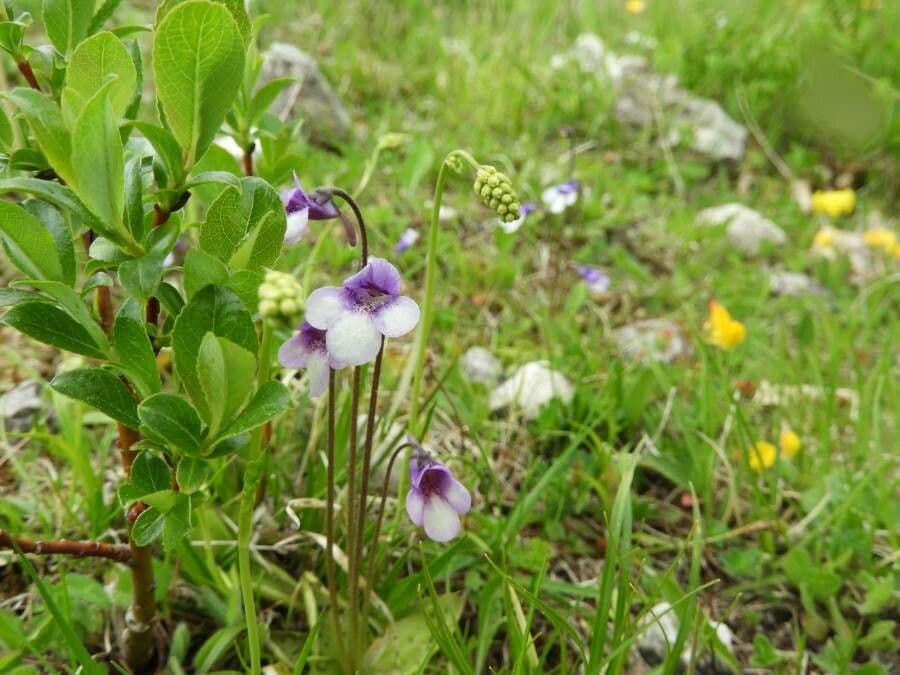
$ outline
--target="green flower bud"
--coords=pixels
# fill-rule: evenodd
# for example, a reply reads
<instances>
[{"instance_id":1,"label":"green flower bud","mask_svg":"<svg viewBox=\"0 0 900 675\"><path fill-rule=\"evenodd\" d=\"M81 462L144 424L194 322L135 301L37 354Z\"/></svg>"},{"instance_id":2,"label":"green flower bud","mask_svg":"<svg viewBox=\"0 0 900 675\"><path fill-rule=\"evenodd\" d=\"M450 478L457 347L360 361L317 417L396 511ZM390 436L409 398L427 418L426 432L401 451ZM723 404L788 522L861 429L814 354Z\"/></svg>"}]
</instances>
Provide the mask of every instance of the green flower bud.
<instances>
[{"instance_id":1,"label":"green flower bud","mask_svg":"<svg viewBox=\"0 0 900 675\"><path fill-rule=\"evenodd\" d=\"M476 178L473 186L475 191L480 197L484 205L495 211L501 219L507 222L511 222L519 218L519 203L509 178L493 166L481 165L476 173Z\"/></svg>"},{"instance_id":2,"label":"green flower bud","mask_svg":"<svg viewBox=\"0 0 900 675\"><path fill-rule=\"evenodd\" d=\"M298 281L290 274L270 270L266 272L264 280L258 291L260 315L264 318L278 324L294 326L299 320L303 305L302 289Z\"/></svg>"}]
</instances>

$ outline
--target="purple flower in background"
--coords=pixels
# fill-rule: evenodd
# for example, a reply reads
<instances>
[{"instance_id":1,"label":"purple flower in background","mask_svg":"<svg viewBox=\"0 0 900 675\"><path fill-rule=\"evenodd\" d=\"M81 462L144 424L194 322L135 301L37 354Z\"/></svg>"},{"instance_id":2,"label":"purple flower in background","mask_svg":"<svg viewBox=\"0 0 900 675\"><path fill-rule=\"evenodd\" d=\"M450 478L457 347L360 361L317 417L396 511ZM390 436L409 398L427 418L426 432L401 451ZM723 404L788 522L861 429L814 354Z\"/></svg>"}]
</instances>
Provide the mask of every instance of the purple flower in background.
<instances>
[{"instance_id":1,"label":"purple flower in background","mask_svg":"<svg viewBox=\"0 0 900 675\"><path fill-rule=\"evenodd\" d=\"M339 369L347 365L329 356L326 347L326 331L312 327L308 322L304 322L296 335L283 343L278 352L278 359L283 367L298 369L305 368L309 375L310 396L317 397L328 387L329 369Z\"/></svg>"},{"instance_id":2,"label":"purple flower in background","mask_svg":"<svg viewBox=\"0 0 900 675\"><path fill-rule=\"evenodd\" d=\"M577 268L579 274L591 292L599 294L605 293L609 288L611 281L608 275L599 269L590 266L582 265L578 265Z\"/></svg>"},{"instance_id":3,"label":"purple flower in background","mask_svg":"<svg viewBox=\"0 0 900 675\"><path fill-rule=\"evenodd\" d=\"M374 360L381 346L383 337L392 338L406 335L417 325L420 315L419 306L411 298L400 295L403 283L396 267L384 259L372 257L362 270L345 280L343 287L328 286L317 289L309 297L306 303L306 319L311 326L326 332L325 343L330 358L347 365L357 366Z\"/></svg>"},{"instance_id":4,"label":"purple flower in background","mask_svg":"<svg viewBox=\"0 0 900 675\"><path fill-rule=\"evenodd\" d=\"M498 224L506 233L511 234L517 231L522 226L529 215L537 211L540 207L535 203L527 202L520 205L519 211L520 215L518 219L508 222L501 219Z\"/></svg>"},{"instance_id":5,"label":"purple flower in background","mask_svg":"<svg viewBox=\"0 0 900 675\"><path fill-rule=\"evenodd\" d=\"M580 189L580 182L576 180L571 180L566 182L546 188L542 194L542 200L548 210L554 214L559 214L577 202Z\"/></svg>"},{"instance_id":6,"label":"purple flower in background","mask_svg":"<svg viewBox=\"0 0 900 675\"><path fill-rule=\"evenodd\" d=\"M339 217L340 213L330 197L325 197L316 193L308 194L304 191L295 171L294 176L296 188L281 191L281 199L287 215L287 226L284 238L284 244L292 244L297 242L306 231L309 220L324 220Z\"/></svg>"},{"instance_id":7,"label":"purple flower in background","mask_svg":"<svg viewBox=\"0 0 900 675\"><path fill-rule=\"evenodd\" d=\"M413 246L417 242L420 237L420 235L418 231L412 228L407 228L401 236L394 248L394 252L398 254L404 252Z\"/></svg>"},{"instance_id":8,"label":"purple flower in background","mask_svg":"<svg viewBox=\"0 0 900 675\"><path fill-rule=\"evenodd\" d=\"M467 489L453 477L452 472L444 465L419 448L412 458L410 464L410 489L406 498L406 507L408 515L415 525L423 526L428 537L437 542L448 542L457 536L461 527L459 516L468 512L471 507L471 497Z\"/></svg>"}]
</instances>

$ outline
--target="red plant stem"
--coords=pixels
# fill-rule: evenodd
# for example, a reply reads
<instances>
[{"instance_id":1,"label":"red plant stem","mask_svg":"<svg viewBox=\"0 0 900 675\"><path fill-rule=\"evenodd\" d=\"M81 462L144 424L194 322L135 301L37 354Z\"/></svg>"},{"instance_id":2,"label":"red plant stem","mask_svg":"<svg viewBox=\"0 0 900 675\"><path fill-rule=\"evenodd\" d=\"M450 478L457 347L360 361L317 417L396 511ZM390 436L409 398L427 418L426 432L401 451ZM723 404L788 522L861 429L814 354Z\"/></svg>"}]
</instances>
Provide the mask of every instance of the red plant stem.
<instances>
[{"instance_id":1,"label":"red plant stem","mask_svg":"<svg viewBox=\"0 0 900 675\"><path fill-rule=\"evenodd\" d=\"M253 142L244 150L243 159L243 168L246 176L250 176L254 175L253 154L255 147L255 142Z\"/></svg>"},{"instance_id":2,"label":"red plant stem","mask_svg":"<svg viewBox=\"0 0 900 675\"><path fill-rule=\"evenodd\" d=\"M41 87L40 87L30 63L24 60L16 64L18 69L33 90L41 91Z\"/></svg>"},{"instance_id":3,"label":"red plant stem","mask_svg":"<svg viewBox=\"0 0 900 675\"><path fill-rule=\"evenodd\" d=\"M4 531L0 529L0 549L12 549L17 548L24 553L31 553L41 555L59 554L77 557L96 557L109 559L122 563L131 563L131 552L129 546L121 544L105 544L93 541L45 540L33 541L25 538L13 537Z\"/></svg>"}]
</instances>

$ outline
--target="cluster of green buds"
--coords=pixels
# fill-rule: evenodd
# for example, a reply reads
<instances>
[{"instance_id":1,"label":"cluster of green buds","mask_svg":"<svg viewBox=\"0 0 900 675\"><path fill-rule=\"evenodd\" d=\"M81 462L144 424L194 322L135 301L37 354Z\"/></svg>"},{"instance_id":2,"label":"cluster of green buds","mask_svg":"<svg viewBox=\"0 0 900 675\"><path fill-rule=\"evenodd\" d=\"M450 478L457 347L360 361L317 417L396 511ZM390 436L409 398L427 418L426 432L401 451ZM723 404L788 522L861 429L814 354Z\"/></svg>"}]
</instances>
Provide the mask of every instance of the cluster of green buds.
<instances>
[{"instance_id":1,"label":"cluster of green buds","mask_svg":"<svg viewBox=\"0 0 900 675\"><path fill-rule=\"evenodd\" d=\"M269 270L259 288L259 310L262 317L267 320L274 322L292 326L298 323L303 305L302 290L301 284L290 274Z\"/></svg>"},{"instance_id":2,"label":"cluster of green buds","mask_svg":"<svg viewBox=\"0 0 900 675\"><path fill-rule=\"evenodd\" d=\"M520 218L520 206L508 176L489 165L480 165L477 171L474 189L485 205L495 211L504 222L512 222Z\"/></svg>"}]
</instances>

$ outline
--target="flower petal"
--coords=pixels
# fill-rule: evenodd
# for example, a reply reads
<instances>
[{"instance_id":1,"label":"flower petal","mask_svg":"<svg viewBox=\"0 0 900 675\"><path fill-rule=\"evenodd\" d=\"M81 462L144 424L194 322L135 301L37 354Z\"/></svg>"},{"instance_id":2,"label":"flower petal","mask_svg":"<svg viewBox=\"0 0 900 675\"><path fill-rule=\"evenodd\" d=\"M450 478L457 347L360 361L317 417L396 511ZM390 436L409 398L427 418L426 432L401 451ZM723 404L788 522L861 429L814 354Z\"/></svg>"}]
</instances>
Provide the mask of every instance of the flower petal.
<instances>
[{"instance_id":1,"label":"flower petal","mask_svg":"<svg viewBox=\"0 0 900 675\"><path fill-rule=\"evenodd\" d=\"M423 520L425 504L425 500L421 491L413 488L409 490L406 499L406 507L407 513L413 523L418 526L423 525Z\"/></svg>"},{"instance_id":2,"label":"flower petal","mask_svg":"<svg viewBox=\"0 0 900 675\"><path fill-rule=\"evenodd\" d=\"M284 244L289 245L293 244L300 240L307 230L309 217L309 208L303 208L299 210L287 215L287 225L283 241Z\"/></svg>"},{"instance_id":3,"label":"flower petal","mask_svg":"<svg viewBox=\"0 0 900 675\"><path fill-rule=\"evenodd\" d=\"M375 327L385 336L391 338L403 336L415 328L420 318L420 309L416 302L405 296L400 296L380 308L374 315Z\"/></svg>"},{"instance_id":4,"label":"flower petal","mask_svg":"<svg viewBox=\"0 0 900 675\"><path fill-rule=\"evenodd\" d=\"M312 398L316 398L322 394L328 387L329 375L330 369L327 356L321 352L316 352L310 355L307 364L307 369L309 380L309 394Z\"/></svg>"},{"instance_id":5,"label":"flower petal","mask_svg":"<svg viewBox=\"0 0 900 675\"><path fill-rule=\"evenodd\" d=\"M361 270L344 281L345 288L356 290L373 288L391 296L398 296L402 287L402 282L399 272L395 266L383 258L370 257L366 266Z\"/></svg>"},{"instance_id":6,"label":"flower petal","mask_svg":"<svg viewBox=\"0 0 900 675\"><path fill-rule=\"evenodd\" d=\"M467 489L458 481L453 479L450 484L442 490L442 496L458 514L462 515L468 512L471 507L471 496Z\"/></svg>"},{"instance_id":7,"label":"flower petal","mask_svg":"<svg viewBox=\"0 0 900 675\"><path fill-rule=\"evenodd\" d=\"M374 361L382 342L382 336L376 328L372 318L366 313L345 311L329 328L326 335L326 347L331 358L352 366L362 365Z\"/></svg>"},{"instance_id":8,"label":"flower petal","mask_svg":"<svg viewBox=\"0 0 900 675\"><path fill-rule=\"evenodd\" d=\"M460 530L460 522L458 514L448 502L436 496L431 496L425 505L423 517L425 531L428 537L437 542L447 542L456 537Z\"/></svg>"},{"instance_id":9,"label":"flower petal","mask_svg":"<svg viewBox=\"0 0 900 675\"><path fill-rule=\"evenodd\" d=\"M526 215L521 215L518 219L508 222L501 219L498 222L499 227L507 234L512 234L519 230L524 223L526 218Z\"/></svg>"},{"instance_id":10,"label":"flower petal","mask_svg":"<svg viewBox=\"0 0 900 675\"><path fill-rule=\"evenodd\" d=\"M345 311L344 295L341 287L325 286L312 292L306 302L305 309L305 317L307 322L314 327L324 330L328 329Z\"/></svg>"},{"instance_id":11,"label":"flower petal","mask_svg":"<svg viewBox=\"0 0 900 675\"><path fill-rule=\"evenodd\" d=\"M310 351L304 342L302 334L298 333L293 337L283 343L279 349L278 356L279 363L284 367L298 369L307 367Z\"/></svg>"}]
</instances>

